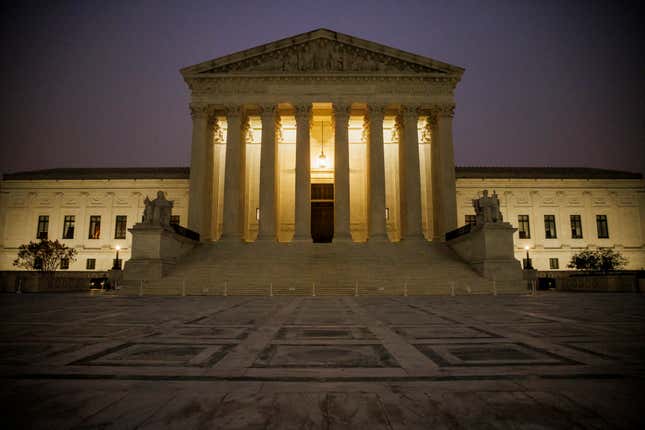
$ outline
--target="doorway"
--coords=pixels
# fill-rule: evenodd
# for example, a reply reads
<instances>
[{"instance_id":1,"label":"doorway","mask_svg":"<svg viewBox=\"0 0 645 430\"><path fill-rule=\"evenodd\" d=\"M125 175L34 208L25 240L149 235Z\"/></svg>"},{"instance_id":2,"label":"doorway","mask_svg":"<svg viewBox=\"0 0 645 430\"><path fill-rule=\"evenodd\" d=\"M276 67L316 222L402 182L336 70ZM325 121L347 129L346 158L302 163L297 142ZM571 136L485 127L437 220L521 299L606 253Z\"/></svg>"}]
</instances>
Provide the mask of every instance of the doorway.
<instances>
[{"instance_id":1,"label":"doorway","mask_svg":"<svg viewBox=\"0 0 645 430\"><path fill-rule=\"evenodd\" d=\"M313 243L331 243L333 238L334 226L334 217L333 184L312 184L311 195L311 232Z\"/></svg>"}]
</instances>

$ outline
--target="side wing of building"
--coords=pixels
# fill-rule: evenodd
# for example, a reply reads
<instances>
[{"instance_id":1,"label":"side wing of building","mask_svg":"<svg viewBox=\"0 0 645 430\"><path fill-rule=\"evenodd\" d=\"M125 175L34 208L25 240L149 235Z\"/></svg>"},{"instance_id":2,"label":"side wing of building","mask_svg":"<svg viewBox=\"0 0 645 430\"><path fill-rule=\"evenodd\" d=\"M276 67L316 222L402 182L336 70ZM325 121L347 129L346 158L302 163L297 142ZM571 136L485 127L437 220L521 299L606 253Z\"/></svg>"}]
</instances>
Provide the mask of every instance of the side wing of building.
<instances>
[{"instance_id":1,"label":"side wing of building","mask_svg":"<svg viewBox=\"0 0 645 430\"><path fill-rule=\"evenodd\" d=\"M471 201L484 189L498 193L504 218L519 230L515 234L516 257L521 260L525 255L526 245L538 270L564 270L573 254L587 247L613 247L627 257L629 270L645 268L645 182L640 174L583 169L482 168L457 167L457 184L458 225L466 224L474 213ZM143 201L146 196L153 198L158 190L165 191L168 199L173 200L175 221L184 226L188 226L188 168L159 168L155 169L57 169L6 175L0 185L0 270L15 270L12 264L20 245L41 237L56 239L79 251L78 259L69 266L69 270L106 270L110 268L117 244L121 247L120 256L125 260L130 258L131 235L127 230L142 218L144 206Z\"/></svg>"},{"instance_id":2,"label":"side wing of building","mask_svg":"<svg viewBox=\"0 0 645 430\"><path fill-rule=\"evenodd\" d=\"M457 167L457 189L458 225L464 225L474 213L472 201L484 189L498 193L503 218L519 230L514 233L515 255L519 261L526 255L526 245L537 270L566 270L572 255L586 248L613 247L628 259L628 269L645 269L645 183L640 174L584 168L509 168Z\"/></svg>"},{"instance_id":3,"label":"side wing of building","mask_svg":"<svg viewBox=\"0 0 645 430\"><path fill-rule=\"evenodd\" d=\"M15 270L12 264L17 255L19 246L42 237L59 241L79 251L77 260L69 264L69 270L107 270L111 267L117 244L121 249L119 257L127 261L130 257L132 237L127 230L142 219L145 197L155 198L158 190L165 191L169 199L174 201L174 214L178 223L185 226L187 222L188 188L188 168L154 169L54 169L46 171L29 172L6 175L0 185L0 270Z\"/></svg>"}]
</instances>

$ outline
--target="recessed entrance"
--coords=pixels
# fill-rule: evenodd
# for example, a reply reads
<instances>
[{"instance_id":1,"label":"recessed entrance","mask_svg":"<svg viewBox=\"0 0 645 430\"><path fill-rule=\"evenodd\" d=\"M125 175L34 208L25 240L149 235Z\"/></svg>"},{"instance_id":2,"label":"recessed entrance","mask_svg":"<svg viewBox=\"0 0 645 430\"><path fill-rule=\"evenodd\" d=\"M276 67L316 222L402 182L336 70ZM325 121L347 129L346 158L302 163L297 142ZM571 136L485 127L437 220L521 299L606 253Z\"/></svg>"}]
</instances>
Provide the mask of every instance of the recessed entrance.
<instances>
[{"instance_id":1,"label":"recessed entrance","mask_svg":"<svg viewBox=\"0 0 645 430\"><path fill-rule=\"evenodd\" d=\"M328 243L332 242L334 229L334 219L333 184L312 184L311 195L312 200L311 205L311 232L313 243Z\"/></svg>"}]
</instances>

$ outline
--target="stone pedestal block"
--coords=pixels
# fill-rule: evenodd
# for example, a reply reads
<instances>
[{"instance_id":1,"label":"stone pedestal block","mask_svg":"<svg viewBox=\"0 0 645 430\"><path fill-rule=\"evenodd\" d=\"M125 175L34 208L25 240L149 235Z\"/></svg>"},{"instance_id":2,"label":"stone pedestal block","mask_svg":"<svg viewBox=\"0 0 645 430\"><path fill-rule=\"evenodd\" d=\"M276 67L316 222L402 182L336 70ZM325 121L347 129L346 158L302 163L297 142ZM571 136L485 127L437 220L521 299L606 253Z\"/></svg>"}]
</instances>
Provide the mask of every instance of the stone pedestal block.
<instances>
[{"instance_id":1,"label":"stone pedestal block","mask_svg":"<svg viewBox=\"0 0 645 430\"><path fill-rule=\"evenodd\" d=\"M496 223L487 223L474 227L467 233L448 240L448 245L464 260L469 263L472 268L485 278L501 281L518 281L523 279L520 262L514 256L513 234L515 230L509 223L500 222Z\"/></svg>"},{"instance_id":2,"label":"stone pedestal block","mask_svg":"<svg viewBox=\"0 0 645 430\"><path fill-rule=\"evenodd\" d=\"M124 281L137 280L157 280L167 275L174 266L179 258L195 247L199 242L177 234L173 231L160 226L139 223L129 230L132 234L132 255L130 260L126 262L123 277Z\"/></svg>"}]
</instances>

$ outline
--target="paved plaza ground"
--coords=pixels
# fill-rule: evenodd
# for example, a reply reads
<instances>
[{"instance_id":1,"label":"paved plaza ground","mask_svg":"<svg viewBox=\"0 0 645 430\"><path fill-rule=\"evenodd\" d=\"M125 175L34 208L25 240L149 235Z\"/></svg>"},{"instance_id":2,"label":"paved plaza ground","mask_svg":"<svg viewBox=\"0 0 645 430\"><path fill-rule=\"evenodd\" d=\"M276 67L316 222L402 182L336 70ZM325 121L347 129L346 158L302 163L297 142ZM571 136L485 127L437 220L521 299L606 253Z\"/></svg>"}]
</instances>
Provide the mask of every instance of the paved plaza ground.
<instances>
[{"instance_id":1,"label":"paved plaza ground","mask_svg":"<svg viewBox=\"0 0 645 430\"><path fill-rule=\"evenodd\" d=\"M549 292L533 296L396 297L146 297L91 296L78 294L0 295L0 357L2 428L102 428L342 429L593 428L644 428L645 296L630 294L569 294Z\"/></svg>"}]
</instances>

